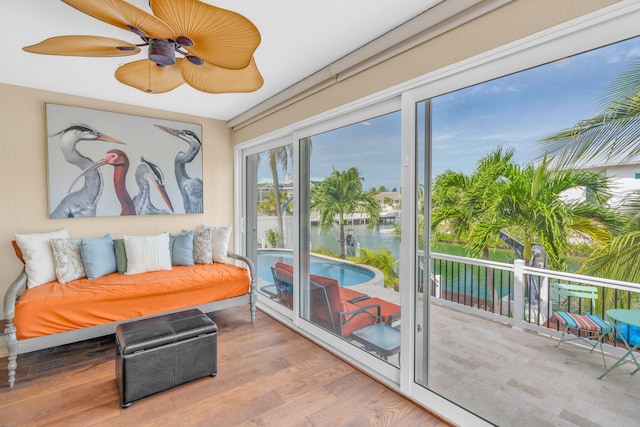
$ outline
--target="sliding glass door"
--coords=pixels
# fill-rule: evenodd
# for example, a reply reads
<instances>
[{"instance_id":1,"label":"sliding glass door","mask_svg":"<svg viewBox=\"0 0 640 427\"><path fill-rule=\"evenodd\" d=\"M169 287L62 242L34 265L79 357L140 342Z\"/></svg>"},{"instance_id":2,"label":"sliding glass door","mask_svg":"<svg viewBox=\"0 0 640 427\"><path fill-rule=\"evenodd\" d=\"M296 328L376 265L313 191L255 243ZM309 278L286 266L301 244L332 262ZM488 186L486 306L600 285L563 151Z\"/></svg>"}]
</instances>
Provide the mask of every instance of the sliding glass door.
<instances>
[{"instance_id":1,"label":"sliding glass door","mask_svg":"<svg viewBox=\"0 0 640 427\"><path fill-rule=\"evenodd\" d=\"M278 263L292 264L295 226L293 219L294 206L293 160L292 144L284 144L248 155L246 159L245 178L248 184L246 194L247 246L256 266L258 279L258 293L286 310L292 310L295 296L292 279L280 276L274 268Z\"/></svg>"},{"instance_id":2,"label":"sliding glass door","mask_svg":"<svg viewBox=\"0 0 640 427\"><path fill-rule=\"evenodd\" d=\"M309 299L301 302L303 318L360 349L395 366L399 366L401 317L399 272L401 267L400 240L402 221L400 147L400 112L396 111L362 120L323 132L313 134L300 141L308 158L308 178L303 196L309 207L304 229L307 233L305 246L311 250L301 255L308 269L300 283Z\"/></svg>"}]
</instances>

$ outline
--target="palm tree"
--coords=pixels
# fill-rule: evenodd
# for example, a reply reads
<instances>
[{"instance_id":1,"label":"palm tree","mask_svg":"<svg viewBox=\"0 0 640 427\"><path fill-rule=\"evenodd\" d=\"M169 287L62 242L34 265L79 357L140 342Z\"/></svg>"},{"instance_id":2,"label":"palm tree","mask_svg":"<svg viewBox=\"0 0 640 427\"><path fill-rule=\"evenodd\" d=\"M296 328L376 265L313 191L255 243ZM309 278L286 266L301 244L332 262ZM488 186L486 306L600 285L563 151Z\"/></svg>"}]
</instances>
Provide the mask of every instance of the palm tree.
<instances>
[{"instance_id":1,"label":"palm tree","mask_svg":"<svg viewBox=\"0 0 640 427\"><path fill-rule=\"evenodd\" d=\"M636 63L607 88L603 97L601 113L592 118L580 121L573 128L561 131L544 139L541 146L542 150L555 158L561 167L574 166L580 162L598 161L614 159L619 162L636 157L640 154L640 144L638 140L640 133L640 63ZM616 237L597 250L583 263L580 272L597 276L640 283L640 274L636 261L640 255L640 235L636 229L626 234Z\"/></svg>"},{"instance_id":2,"label":"palm tree","mask_svg":"<svg viewBox=\"0 0 640 427\"><path fill-rule=\"evenodd\" d=\"M271 189L264 195L262 201L258 205L258 213L269 215L275 214L278 209L278 202L276 201L276 197L275 190ZM285 212L292 215L292 204L291 202L284 206L280 206L281 212ZM286 193L281 191L280 193L279 200L282 200L287 197Z\"/></svg>"},{"instance_id":3,"label":"palm tree","mask_svg":"<svg viewBox=\"0 0 640 427\"><path fill-rule=\"evenodd\" d=\"M471 242L473 239L473 244L467 245L468 255L476 257L482 255L483 259L489 260L489 247L496 242L494 227L486 227L483 222L501 198L500 189L500 179L505 175L515 151L511 149L504 151L499 146L497 150L480 160L475 171L469 176L462 173L448 170L437 176L434 182L432 197L432 232L441 224L446 225L458 240Z\"/></svg>"},{"instance_id":4,"label":"palm tree","mask_svg":"<svg viewBox=\"0 0 640 427\"><path fill-rule=\"evenodd\" d=\"M539 164L529 164L523 167L512 162L513 150L502 151L499 147L495 152L481 159L475 172L469 176L448 171L436 178L433 195L433 226L446 220L456 236L466 241L467 250L474 256L482 255L488 260L488 248L501 230L506 230L522 239L524 246L523 257L527 262L530 258L533 242L541 244L546 250L550 268L565 270L570 237L576 233L582 233L597 241L604 241L610 237L610 230L619 231L625 222L604 204L609 196L607 179L599 174L581 171L551 171L546 158ZM566 201L561 193L577 187L586 188L593 197L589 202Z\"/></svg>"},{"instance_id":5,"label":"palm tree","mask_svg":"<svg viewBox=\"0 0 640 427\"><path fill-rule=\"evenodd\" d=\"M362 184L363 179L360 175L357 168L353 167L343 172L334 170L322 183L312 189L310 208L319 211L319 225L323 231L330 230L337 218L339 230L339 241L341 250L340 257L344 259L346 255L345 244L345 215L355 213L366 213L369 218L368 228L373 228L379 219L380 205L373 195L363 191Z\"/></svg>"},{"instance_id":6,"label":"palm tree","mask_svg":"<svg viewBox=\"0 0 640 427\"><path fill-rule=\"evenodd\" d=\"M608 86L602 99L602 112L594 117L579 122L572 128L563 130L546 138L541 141L541 155L553 156L559 166L564 167L582 162L594 161L599 162L614 160L619 162L631 159L640 155L640 144L638 144L638 135L640 135L640 63L636 63Z\"/></svg>"},{"instance_id":7,"label":"palm tree","mask_svg":"<svg viewBox=\"0 0 640 427\"><path fill-rule=\"evenodd\" d=\"M494 243L499 232L505 229L523 241L523 257L526 263L531 259L533 242L541 244L545 248L550 268L565 270L569 238L576 233L583 233L598 241L609 237L609 228L619 229L624 222L603 204L608 196L608 179L598 174L579 171L551 171L545 158L539 165L531 164L521 167L511 161L515 151L498 149L479 161L477 168L471 176L448 171L436 178L433 193L433 226L446 220L454 233L466 242L467 251L473 256L482 255L484 259L489 260L489 246ZM565 191L577 187L584 187L593 193L593 203L567 201L560 195ZM494 311L499 300L491 269L487 269L487 283L492 289Z\"/></svg>"},{"instance_id":8,"label":"palm tree","mask_svg":"<svg viewBox=\"0 0 640 427\"><path fill-rule=\"evenodd\" d=\"M481 256L486 260L490 259L489 247L497 242L496 233L496 227L489 226L486 222L495 222L494 218L489 215L493 212L494 206L501 200L500 183L510 165L514 154L514 149L508 149L503 152L502 147L498 147L494 152L479 160L475 171L469 176L462 173L449 170L437 176L434 183L432 198L432 231L440 224L445 223L457 239L468 242L466 248L470 256L477 257ZM496 312L499 299L498 290L494 283L493 270L489 267L486 271L486 285L491 288L493 311Z\"/></svg>"},{"instance_id":9,"label":"palm tree","mask_svg":"<svg viewBox=\"0 0 640 427\"><path fill-rule=\"evenodd\" d=\"M491 224L502 229L507 229L522 239L524 244L523 257L527 262L531 257L531 248L535 241L545 248L549 266L553 269L565 271L570 238L576 235L587 235L596 243L607 241L611 238L611 233L619 233L625 225L625 220L605 204L610 196L608 179L600 174L578 170L553 170L549 167L547 159L543 158L542 162L535 164L531 163L523 167L512 163L501 185L501 200L494 208L495 222ZM591 195L590 200L570 201L562 196L567 190L582 188Z\"/></svg>"},{"instance_id":10,"label":"palm tree","mask_svg":"<svg viewBox=\"0 0 640 427\"><path fill-rule=\"evenodd\" d=\"M267 157L272 175L272 179L275 199L274 199L277 224L277 232L280 236L284 236L284 230L281 205L281 195L279 189L280 187L278 171L278 165L285 171L288 169L288 162L289 158L292 158L292 145L288 143L288 145L277 147L261 153L260 159ZM280 241L279 247L282 247L284 241Z\"/></svg>"}]
</instances>

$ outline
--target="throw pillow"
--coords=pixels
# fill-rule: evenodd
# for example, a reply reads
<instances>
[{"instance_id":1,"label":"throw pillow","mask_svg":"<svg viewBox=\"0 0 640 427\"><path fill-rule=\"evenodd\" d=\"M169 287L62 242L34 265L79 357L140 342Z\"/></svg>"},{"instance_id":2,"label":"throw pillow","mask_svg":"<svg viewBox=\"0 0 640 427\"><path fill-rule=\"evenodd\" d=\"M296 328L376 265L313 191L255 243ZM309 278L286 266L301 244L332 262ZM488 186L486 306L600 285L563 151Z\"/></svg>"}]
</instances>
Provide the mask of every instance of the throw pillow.
<instances>
[{"instance_id":1,"label":"throw pillow","mask_svg":"<svg viewBox=\"0 0 640 427\"><path fill-rule=\"evenodd\" d=\"M227 252L232 226L214 226L206 224L202 224L202 228L211 230L212 249L213 261L223 263L227 262Z\"/></svg>"},{"instance_id":2,"label":"throw pillow","mask_svg":"<svg viewBox=\"0 0 640 427\"><path fill-rule=\"evenodd\" d=\"M123 239L114 239L114 246L116 261L116 266L118 273L122 274L126 274L127 262L126 253Z\"/></svg>"},{"instance_id":3,"label":"throw pillow","mask_svg":"<svg viewBox=\"0 0 640 427\"><path fill-rule=\"evenodd\" d=\"M194 266L194 231L187 231L179 234L170 234L171 244L171 253L172 265L177 265Z\"/></svg>"},{"instance_id":4,"label":"throw pillow","mask_svg":"<svg viewBox=\"0 0 640 427\"><path fill-rule=\"evenodd\" d=\"M81 250L82 260L88 280L94 280L105 275L117 271L114 246L112 238L109 233L103 237L99 238L81 238Z\"/></svg>"},{"instance_id":5,"label":"throw pillow","mask_svg":"<svg viewBox=\"0 0 640 427\"><path fill-rule=\"evenodd\" d=\"M54 238L70 238L67 229L62 229L57 231L42 233L18 234L14 236L23 256L25 263L25 270L28 276L27 287L30 288L52 281L56 280L55 268L50 240Z\"/></svg>"},{"instance_id":6,"label":"throw pillow","mask_svg":"<svg viewBox=\"0 0 640 427\"><path fill-rule=\"evenodd\" d=\"M52 248L56 277L60 283L66 283L86 276L81 255L81 239L51 239L50 242Z\"/></svg>"},{"instance_id":7,"label":"throw pillow","mask_svg":"<svg viewBox=\"0 0 640 427\"><path fill-rule=\"evenodd\" d=\"M194 262L197 264L213 264L212 251L211 230L207 229L201 230L194 230L193 249Z\"/></svg>"},{"instance_id":8,"label":"throw pillow","mask_svg":"<svg viewBox=\"0 0 640 427\"><path fill-rule=\"evenodd\" d=\"M172 269L171 259L169 232L156 235L146 236L123 236L124 243L127 260L127 266L125 274L130 275L138 274L151 271L168 270Z\"/></svg>"}]
</instances>

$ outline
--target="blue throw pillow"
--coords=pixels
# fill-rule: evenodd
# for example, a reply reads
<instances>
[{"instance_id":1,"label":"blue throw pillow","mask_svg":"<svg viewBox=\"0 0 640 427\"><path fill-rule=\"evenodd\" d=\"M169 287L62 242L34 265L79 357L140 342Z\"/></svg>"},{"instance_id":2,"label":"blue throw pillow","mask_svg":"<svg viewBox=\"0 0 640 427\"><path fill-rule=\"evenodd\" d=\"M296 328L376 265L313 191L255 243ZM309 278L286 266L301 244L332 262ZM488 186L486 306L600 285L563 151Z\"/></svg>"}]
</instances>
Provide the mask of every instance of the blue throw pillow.
<instances>
[{"instance_id":1,"label":"blue throw pillow","mask_svg":"<svg viewBox=\"0 0 640 427\"><path fill-rule=\"evenodd\" d=\"M178 234L170 234L170 241L172 265L194 266L193 245L194 231L186 231Z\"/></svg>"},{"instance_id":2,"label":"blue throw pillow","mask_svg":"<svg viewBox=\"0 0 640 427\"><path fill-rule=\"evenodd\" d=\"M82 259L87 277L90 281L105 275L117 271L114 244L111 236L108 234L100 238L81 238L81 249Z\"/></svg>"}]
</instances>

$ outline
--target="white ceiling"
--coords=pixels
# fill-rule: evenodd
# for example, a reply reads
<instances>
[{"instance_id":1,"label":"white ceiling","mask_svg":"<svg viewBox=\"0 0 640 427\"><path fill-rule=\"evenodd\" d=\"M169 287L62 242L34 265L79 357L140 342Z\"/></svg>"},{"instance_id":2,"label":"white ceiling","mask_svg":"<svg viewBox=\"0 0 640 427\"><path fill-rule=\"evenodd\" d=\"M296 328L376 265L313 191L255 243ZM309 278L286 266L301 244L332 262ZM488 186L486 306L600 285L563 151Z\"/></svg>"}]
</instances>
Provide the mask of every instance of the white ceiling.
<instances>
[{"instance_id":1,"label":"white ceiling","mask_svg":"<svg viewBox=\"0 0 640 427\"><path fill-rule=\"evenodd\" d=\"M4 40L4 50L0 76L0 82L99 99L224 120L229 120L430 8L441 0L235 0L206 0L210 4L235 11L245 16L255 24L261 33L262 41L255 53L256 62L265 82L262 88L252 93L226 94L207 94L196 90L185 84L166 94L148 94L118 83L113 75L118 65L144 58L146 50L136 56L112 58L89 58L40 55L23 52L22 47L36 43L50 37L64 35L96 35L116 38L134 43L141 42L136 35L105 23L82 13L60 1L52 0L17 0L3 3L0 18L0 39ZM132 4L150 12L147 0L128 0Z\"/></svg>"}]
</instances>

